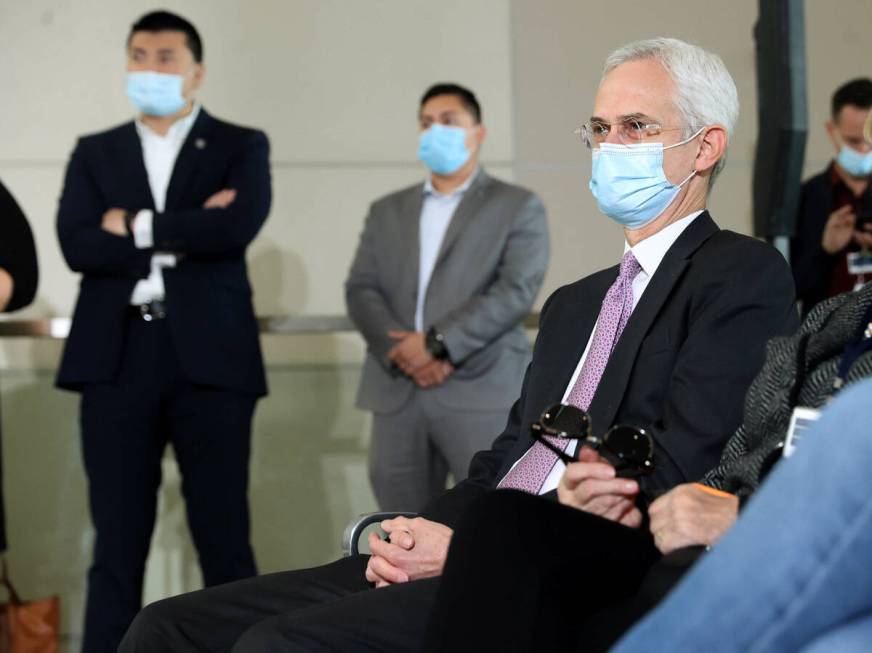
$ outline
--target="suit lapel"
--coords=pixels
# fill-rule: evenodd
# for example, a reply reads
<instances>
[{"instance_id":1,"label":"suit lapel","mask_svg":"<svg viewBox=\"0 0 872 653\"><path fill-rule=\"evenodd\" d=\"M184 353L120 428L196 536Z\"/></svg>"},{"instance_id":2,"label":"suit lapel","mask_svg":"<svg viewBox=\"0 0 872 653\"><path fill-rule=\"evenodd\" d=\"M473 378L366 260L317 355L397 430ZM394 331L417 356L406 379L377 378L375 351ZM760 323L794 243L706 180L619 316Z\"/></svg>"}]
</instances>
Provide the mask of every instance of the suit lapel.
<instances>
[{"instance_id":1,"label":"suit lapel","mask_svg":"<svg viewBox=\"0 0 872 653\"><path fill-rule=\"evenodd\" d=\"M403 290L400 294L401 298L410 298L410 303L402 302L408 307L403 312L402 318L406 319L409 325L413 325L416 304L419 272L420 228L420 218L423 202L423 183L408 190L401 198L397 215L401 237L399 241L405 245L405 253L402 268Z\"/></svg>"},{"instance_id":2,"label":"suit lapel","mask_svg":"<svg viewBox=\"0 0 872 653\"><path fill-rule=\"evenodd\" d=\"M441 245L434 269L439 266L468 223L475 217L486 200L487 192L486 192L490 179L483 171L479 170L473 182L465 193L450 221Z\"/></svg>"},{"instance_id":3,"label":"suit lapel","mask_svg":"<svg viewBox=\"0 0 872 653\"><path fill-rule=\"evenodd\" d=\"M596 434L601 434L611 426L619 407L622 403L627 384L641 344L655 319L670 296L675 286L684 273L694 252L719 229L706 211L692 222L671 247L661 262L629 320L607 364L588 411Z\"/></svg>"},{"instance_id":4,"label":"suit lapel","mask_svg":"<svg viewBox=\"0 0 872 653\"><path fill-rule=\"evenodd\" d=\"M184 142L176 160L168 187L165 205L165 210L169 211L178 207L183 193L187 187L191 176L203 156L208 155L210 143L208 139L215 121L201 108L194 124Z\"/></svg>"},{"instance_id":5,"label":"suit lapel","mask_svg":"<svg viewBox=\"0 0 872 653\"><path fill-rule=\"evenodd\" d=\"M134 122L129 122L121 132L121 137L117 143L114 155L114 159L119 168L119 179L127 180L132 186L132 195L128 210L155 209L154 201L148 181L148 177L144 162L141 142Z\"/></svg>"}]
</instances>

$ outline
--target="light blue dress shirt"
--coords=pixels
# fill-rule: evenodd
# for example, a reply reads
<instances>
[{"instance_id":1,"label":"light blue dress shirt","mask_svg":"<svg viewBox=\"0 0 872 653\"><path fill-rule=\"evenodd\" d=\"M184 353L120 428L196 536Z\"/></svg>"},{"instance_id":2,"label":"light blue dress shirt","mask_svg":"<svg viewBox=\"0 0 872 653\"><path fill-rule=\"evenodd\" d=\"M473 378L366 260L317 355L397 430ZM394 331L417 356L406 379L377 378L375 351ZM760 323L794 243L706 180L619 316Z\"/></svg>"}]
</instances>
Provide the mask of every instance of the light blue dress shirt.
<instances>
[{"instance_id":1,"label":"light blue dress shirt","mask_svg":"<svg viewBox=\"0 0 872 653\"><path fill-rule=\"evenodd\" d=\"M441 194L433 187L431 177L427 178L424 185L424 195L419 226L419 267L418 290L415 315L415 330L424 331L423 314L427 291L444 237L451 220L464 194L478 174L477 169L465 183L449 194Z\"/></svg>"}]
</instances>

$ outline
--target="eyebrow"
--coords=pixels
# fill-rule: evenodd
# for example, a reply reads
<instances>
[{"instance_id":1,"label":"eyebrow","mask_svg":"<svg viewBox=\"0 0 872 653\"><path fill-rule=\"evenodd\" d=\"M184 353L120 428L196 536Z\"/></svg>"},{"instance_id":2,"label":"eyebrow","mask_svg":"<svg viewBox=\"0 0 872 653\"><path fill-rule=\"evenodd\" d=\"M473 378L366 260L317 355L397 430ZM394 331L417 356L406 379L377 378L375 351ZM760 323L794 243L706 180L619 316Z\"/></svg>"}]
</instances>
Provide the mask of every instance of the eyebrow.
<instances>
[{"instance_id":1,"label":"eyebrow","mask_svg":"<svg viewBox=\"0 0 872 653\"><path fill-rule=\"evenodd\" d=\"M459 115L459 111L454 109L450 110L443 111L436 115L421 113L418 120L422 121L428 119L434 120L441 119L451 118Z\"/></svg>"},{"instance_id":2,"label":"eyebrow","mask_svg":"<svg viewBox=\"0 0 872 653\"><path fill-rule=\"evenodd\" d=\"M176 50L172 48L162 48L157 51L157 54L162 55L174 55L176 52ZM147 55L149 50L138 46L134 46L136 47L131 47L131 52L134 54L140 54Z\"/></svg>"},{"instance_id":3,"label":"eyebrow","mask_svg":"<svg viewBox=\"0 0 872 653\"><path fill-rule=\"evenodd\" d=\"M657 118L641 112L633 112L635 113L624 114L618 117L618 122L622 122L628 120L634 120L653 122L659 123L660 122ZM591 116L589 120L591 122L601 122L610 124L609 121L604 118L597 116Z\"/></svg>"}]
</instances>

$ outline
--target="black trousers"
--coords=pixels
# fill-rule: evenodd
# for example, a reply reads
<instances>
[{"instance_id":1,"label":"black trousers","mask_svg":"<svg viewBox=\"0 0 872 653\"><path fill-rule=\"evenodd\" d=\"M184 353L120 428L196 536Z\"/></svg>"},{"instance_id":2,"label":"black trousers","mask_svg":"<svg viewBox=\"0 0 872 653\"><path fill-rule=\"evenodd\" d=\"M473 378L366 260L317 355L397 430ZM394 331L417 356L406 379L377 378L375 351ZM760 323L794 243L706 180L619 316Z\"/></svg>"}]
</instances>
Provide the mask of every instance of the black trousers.
<instances>
[{"instance_id":1,"label":"black trousers","mask_svg":"<svg viewBox=\"0 0 872 653\"><path fill-rule=\"evenodd\" d=\"M530 494L503 490L489 493L474 502L458 524L427 629L425 652L474 651L532 652L547 651L605 651L637 620L655 605L680 578L696 556L661 557L646 529L629 528Z\"/></svg>"},{"instance_id":2,"label":"black trousers","mask_svg":"<svg viewBox=\"0 0 872 653\"><path fill-rule=\"evenodd\" d=\"M120 653L186 652L287 653L303 651L341 653L373 652L394 653L418 651L439 579L427 579L373 590L364 576L368 556L353 556L318 568L265 575L160 601L147 606L136 618L119 649Z\"/></svg>"},{"instance_id":3,"label":"black trousers","mask_svg":"<svg viewBox=\"0 0 872 653\"><path fill-rule=\"evenodd\" d=\"M249 515L247 495L251 421L256 397L188 383L180 373L166 320L147 322L133 316L128 320L124 356L115 382L91 385L83 389L81 404L82 451L89 485L89 504L96 535L92 565L89 570L83 651L90 653L114 652L141 605L144 569L155 520L157 493L161 480L161 460L167 443L172 445L181 473L188 523L207 587L256 575L254 556L249 543Z\"/></svg>"},{"instance_id":4,"label":"black trousers","mask_svg":"<svg viewBox=\"0 0 872 653\"><path fill-rule=\"evenodd\" d=\"M120 653L185 652L201 651L243 653L410 653L422 650L462 652L575 650L595 624L603 623L602 651L637 613L615 611L623 602L635 599L643 578L660 556L646 534L562 506L554 502L516 492L494 491L473 503L456 530L443 577L373 589L364 578L367 556L350 557L318 568L266 575L159 601L145 608L136 618L119 649ZM608 607L601 620L596 612Z\"/></svg>"}]
</instances>

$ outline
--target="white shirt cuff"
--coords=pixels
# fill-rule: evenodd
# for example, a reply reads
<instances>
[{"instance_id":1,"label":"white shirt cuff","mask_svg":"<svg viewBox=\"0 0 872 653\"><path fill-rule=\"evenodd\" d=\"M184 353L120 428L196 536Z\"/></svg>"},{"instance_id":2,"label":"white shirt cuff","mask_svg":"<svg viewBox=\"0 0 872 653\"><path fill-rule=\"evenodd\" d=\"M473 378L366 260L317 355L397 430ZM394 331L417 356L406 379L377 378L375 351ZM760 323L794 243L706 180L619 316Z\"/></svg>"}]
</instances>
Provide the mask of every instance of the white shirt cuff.
<instances>
[{"instance_id":1,"label":"white shirt cuff","mask_svg":"<svg viewBox=\"0 0 872 653\"><path fill-rule=\"evenodd\" d=\"M132 223L133 237L136 248L141 249L145 249L153 247L153 217L154 215L152 210L145 209L137 212Z\"/></svg>"}]
</instances>

